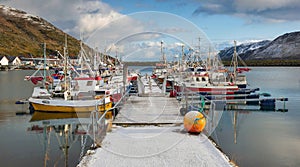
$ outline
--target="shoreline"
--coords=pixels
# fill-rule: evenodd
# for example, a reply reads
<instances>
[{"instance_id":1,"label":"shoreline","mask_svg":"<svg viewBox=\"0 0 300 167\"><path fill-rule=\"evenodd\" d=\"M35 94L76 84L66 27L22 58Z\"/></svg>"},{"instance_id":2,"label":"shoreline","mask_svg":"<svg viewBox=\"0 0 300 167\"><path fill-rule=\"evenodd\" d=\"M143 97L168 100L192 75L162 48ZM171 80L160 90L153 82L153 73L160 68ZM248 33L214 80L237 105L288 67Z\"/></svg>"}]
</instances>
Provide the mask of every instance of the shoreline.
<instances>
[{"instance_id":1,"label":"shoreline","mask_svg":"<svg viewBox=\"0 0 300 167\"><path fill-rule=\"evenodd\" d=\"M300 68L300 65L296 66L274 66L270 65L266 66L253 66L250 65L246 67L264 68ZM34 68L17 68L13 69L5 68L0 67L0 71L19 71L34 70L38 70ZM52 67L46 70L55 70L57 68L62 68L60 67ZM129 65L132 66L152 66L150 65ZM226 67L231 67L229 66L223 66ZM240 66L243 67L245 66ZM39 69L42 70L44 69Z\"/></svg>"}]
</instances>

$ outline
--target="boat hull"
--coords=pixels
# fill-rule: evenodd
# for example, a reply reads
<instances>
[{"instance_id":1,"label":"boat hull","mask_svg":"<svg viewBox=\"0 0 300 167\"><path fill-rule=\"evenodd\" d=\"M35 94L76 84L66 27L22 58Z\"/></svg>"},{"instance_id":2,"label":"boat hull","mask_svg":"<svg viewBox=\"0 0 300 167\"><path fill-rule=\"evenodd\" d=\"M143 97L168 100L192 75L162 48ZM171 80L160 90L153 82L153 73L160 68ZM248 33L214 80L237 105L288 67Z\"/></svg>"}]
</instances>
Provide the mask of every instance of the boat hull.
<instances>
[{"instance_id":1,"label":"boat hull","mask_svg":"<svg viewBox=\"0 0 300 167\"><path fill-rule=\"evenodd\" d=\"M102 103L98 104L100 100L81 100L83 101L77 100L71 100L67 101L59 100L61 101L56 100L38 99L36 99L30 98L29 101L35 111L54 112L74 113L79 112L90 112L95 110L97 104L98 111L103 111L108 110L112 107L112 103L109 99L107 103Z\"/></svg>"},{"instance_id":2,"label":"boat hull","mask_svg":"<svg viewBox=\"0 0 300 167\"><path fill-rule=\"evenodd\" d=\"M228 86L227 88L226 86L222 87L221 86L219 87L215 86L217 87L187 87L183 88L182 86L175 85L174 88L177 92L189 91L192 92L206 93L211 94L234 94L234 92L239 90L239 88L234 86L235 87Z\"/></svg>"},{"instance_id":3,"label":"boat hull","mask_svg":"<svg viewBox=\"0 0 300 167\"><path fill-rule=\"evenodd\" d=\"M32 116L30 122L42 121L45 120L62 119L79 118L90 118L90 113L86 112L78 113L68 112L70 113L65 113L59 112L61 113L56 113L42 112L36 111Z\"/></svg>"}]
</instances>

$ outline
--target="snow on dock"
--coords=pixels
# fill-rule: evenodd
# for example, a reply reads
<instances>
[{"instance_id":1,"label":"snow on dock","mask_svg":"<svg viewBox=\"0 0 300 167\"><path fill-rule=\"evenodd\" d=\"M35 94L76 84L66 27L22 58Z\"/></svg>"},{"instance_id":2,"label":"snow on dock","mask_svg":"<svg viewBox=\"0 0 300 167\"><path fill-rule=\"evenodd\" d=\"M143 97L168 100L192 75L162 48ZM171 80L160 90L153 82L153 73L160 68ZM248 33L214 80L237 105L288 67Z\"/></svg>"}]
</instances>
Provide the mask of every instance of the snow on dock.
<instances>
[{"instance_id":1,"label":"snow on dock","mask_svg":"<svg viewBox=\"0 0 300 167\"><path fill-rule=\"evenodd\" d=\"M147 126L143 127L115 127L112 132L106 135L101 148L96 149L96 153L92 155L84 157L79 166L147 166L220 166L230 166L228 160L211 142L205 135L189 135L188 133L182 132L182 127L160 127Z\"/></svg>"},{"instance_id":2,"label":"snow on dock","mask_svg":"<svg viewBox=\"0 0 300 167\"><path fill-rule=\"evenodd\" d=\"M147 88L146 80L142 81L145 89L142 96L130 96L127 102L122 108L113 123L114 124L111 132L107 134L105 138L102 142L101 147L96 149L94 154L88 155L84 157L78 166L153 166L231 166L227 157L215 147L213 143L203 134L197 135L193 135L186 132L183 127L183 118L179 112L180 106L176 99L158 95L162 95L160 89L156 89L155 84L150 81L152 88Z\"/></svg>"}]
</instances>

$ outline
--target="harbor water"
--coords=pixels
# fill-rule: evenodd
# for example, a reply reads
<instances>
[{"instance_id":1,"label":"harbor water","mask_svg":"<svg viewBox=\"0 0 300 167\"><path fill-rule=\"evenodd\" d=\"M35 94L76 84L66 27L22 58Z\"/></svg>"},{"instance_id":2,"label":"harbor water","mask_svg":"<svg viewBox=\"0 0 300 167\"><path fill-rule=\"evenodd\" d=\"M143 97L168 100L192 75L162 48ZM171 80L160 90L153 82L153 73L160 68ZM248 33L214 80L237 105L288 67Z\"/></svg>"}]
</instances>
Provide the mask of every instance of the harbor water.
<instances>
[{"instance_id":1,"label":"harbor water","mask_svg":"<svg viewBox=\"0 0 300 167\"><path fill-rule=\"evenodd\" d=\"M251 111L243 110L239 111L231 110L224 112L217 128L212 135L212 137L227 155L240 166L246 167L259 166L300 166L300 129L299 131L300 123L300 67L253 67L251 71L246 73L249 85L252 87L259 87L261 92L266 92L271 94L271 97L287 97L289 101L285 104L289 112ZM281 102L276 104L276 108L283 108L283 102ZM234 125L234 116L236 116L236 122Z\"/></svg>"},{"instance_id":2,"label":"harbor water","mask_svg":"<svg viewBox=\"0 0 300 167\"><path fill-rule=\"evenodd\" d=\"M13 167L24 166L76 166L80 160L80 155L88 149L92 142L88 135L85 136L72 133L66 138L63 133L61 133L64 129L64 125L53 127L47 125L47 120L43 126L40 122L30 122L32 115L28 114L20 115L16 115L16 113L27 111L28 113L28 105L15 104L16 101L30 97L32 93L34 85L29 81L24 81L24 76L33 74L34 71L28 71L1 71L0 74L0 130L1 136L0 141L1 154L0 158L1 166ZM86 142L86 147L82 147L82 142ZM66 143L66 139L69 141Z\"/></svg>"},{"instance_id":3,"label":"harbor water","mask_svg":"<svg viewBox=\"0 0 300 167\"><path fill-rule=\"evenodd\" d=\"M261 92L270 93L274 97L286 97L290 99L283 107L283 103L276 103L276 108L286 107L287 112L259 111L248 110L242 106L236 110L235 108L224 111L221 119L215 131L211 137L221 148L223 152L227 155L240 166L300 166L300 132L298 128L300 127L300 114L299 110L300 104L300 67L253 67L251 72L246 73L250 87L254 88L259 87ZM33 131L31 127L35 124L30 121L32 116L28 114L22 115L16 115L17 112L28 111L27 105L18 105L14 103L18 100L28 98L31 94L34 86L29 82L23 81L24 76L31 75L34 71L0 71L0 127L1 137L0 142L1 154L0 158L1 166L66 166L76 166L81 158L82 150L86 150L91 143L88 138L84 144L88 147L82 147L85 136L75 135L69 137L69 142L68 147L63 148L64 144L60 133L54 133L60 129L55 129L47 133L37 130ZM132 69L141 68L141 73L151 73L151 67L137 67ZM66 148L69 150L66 155Z\"/></svg>"}]
</instances>

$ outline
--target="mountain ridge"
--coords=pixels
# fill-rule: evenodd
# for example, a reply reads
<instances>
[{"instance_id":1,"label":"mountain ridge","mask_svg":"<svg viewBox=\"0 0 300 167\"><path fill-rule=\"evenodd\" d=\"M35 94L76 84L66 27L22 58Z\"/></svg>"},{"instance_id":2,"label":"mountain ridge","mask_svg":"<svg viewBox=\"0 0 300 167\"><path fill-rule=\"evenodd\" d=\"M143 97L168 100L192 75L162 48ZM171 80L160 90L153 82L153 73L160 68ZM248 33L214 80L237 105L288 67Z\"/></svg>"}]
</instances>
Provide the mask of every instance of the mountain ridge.
<instances>
[{"instance_id":1,"label":"mountain ridge","mask_svg":"<svg viewBox=\"0 0 300 167\"><path fill-rule=\"evenodd\" d=\"M38 16L33 15L17 9L2 5L0 5L0 55L11 55L15 56L36 57L43 55L43 43L46 43L47 51L46 49L47 54L56 55L57 50L62 52L64 47L65 39L65 35L67 35L68 52L70 56L75 56L79 53L80 45L80 41L73 37L65 33L44 19Z\"/></svg>"},{"instance_id":2,"label":"mountain ridge","mask_svg":"<svg viewBox=\"0 0 300 167\"><path fill-rule=\"evenodd\" d=\"M271 41L266 40L249 44L242 44L237 46L237 52L240 57L244 60L248 60L252 61L257 60L257 61L262 60L274 60L278 59L287 60L300 60L300 31L296 31L296 32L285 33L285 34L279 36L273 40ZM226 48L220 51L219 55L222 60L231 60L233 53L234 47L232 46L233 47Z\"/></svg>"}]
</instances>

